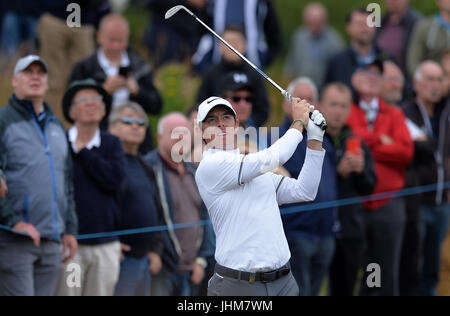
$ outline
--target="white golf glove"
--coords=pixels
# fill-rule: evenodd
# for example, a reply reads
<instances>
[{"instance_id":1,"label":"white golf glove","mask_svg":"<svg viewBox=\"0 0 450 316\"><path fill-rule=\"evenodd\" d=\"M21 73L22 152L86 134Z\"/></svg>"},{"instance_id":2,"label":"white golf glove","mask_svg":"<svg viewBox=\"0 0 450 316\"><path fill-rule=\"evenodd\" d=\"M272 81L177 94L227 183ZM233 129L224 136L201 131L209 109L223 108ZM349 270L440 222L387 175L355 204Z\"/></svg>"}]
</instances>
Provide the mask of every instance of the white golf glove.
<instances>
[{"instance_id":1,"label":"white golf glove","mask_svg":"<svg viewBox=\"0 0 450 316\"><path fill-rule=\"evenodd\" d=\"M323 138L325 133L326 132L319 127L321 124L326 122L325 118L323 116L319 111L315 110L312 114L307 127L307 131L308 141L311 140L316 140L320 142L323 142Z\"/></svg>"}]
</instances>

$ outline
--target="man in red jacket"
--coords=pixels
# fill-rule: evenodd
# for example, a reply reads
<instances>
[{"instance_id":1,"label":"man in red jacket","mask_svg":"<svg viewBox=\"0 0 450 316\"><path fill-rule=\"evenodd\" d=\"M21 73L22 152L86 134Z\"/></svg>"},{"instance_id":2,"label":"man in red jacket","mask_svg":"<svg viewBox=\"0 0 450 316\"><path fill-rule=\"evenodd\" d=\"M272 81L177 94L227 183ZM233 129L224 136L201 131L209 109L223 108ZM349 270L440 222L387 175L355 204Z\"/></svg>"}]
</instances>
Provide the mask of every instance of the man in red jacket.
<instances>
[{"instance_id":1,"label":"man in red jacket","mask_svg":"<svg viewBox=\"0 0 450 316\"><path fill-rule=\"evenodd\" d=\"M352 128L354 133L362 138L369 147L374 158L377 177L377 183L374 194L395 191L403 189L405 184L405 169L412 160L414 148L402 111L394 106L386 104L380 97L382 85L383 64L381 60L376 60L372 63L357 70L352 79L352 84L359 97L359 101L353 105L347 124ZM378 264L381 269L381 288L369 288L364 279L362 284L361 295L374 295L393 296L399 294L399 284L398 279L402 240L405 221L405 211L404 200L395 198L393 194L392 197L374 201L368 201L364 204L366 211L365 218L368 264L373 263Z\"/></svg>"}]
</instances>

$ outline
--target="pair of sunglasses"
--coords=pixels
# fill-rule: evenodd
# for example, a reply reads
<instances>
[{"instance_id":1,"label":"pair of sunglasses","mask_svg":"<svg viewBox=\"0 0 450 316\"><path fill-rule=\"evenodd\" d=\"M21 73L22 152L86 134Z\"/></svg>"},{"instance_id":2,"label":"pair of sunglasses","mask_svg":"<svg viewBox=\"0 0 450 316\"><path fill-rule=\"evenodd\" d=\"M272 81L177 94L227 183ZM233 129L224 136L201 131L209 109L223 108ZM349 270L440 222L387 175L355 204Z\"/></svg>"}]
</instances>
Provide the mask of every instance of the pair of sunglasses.
<instances>
[{"instance_id":1,"label":"pair of sunglasses","mask_svg":"<svg viewBox=\"0 0 450 316\"><path fill-rule=\"evenodd\" d=\"M126 125L130 125L136 124L140 127L145 127L147 124L147 120L143 119L144 118L138 119L131 117L124 117L120 119L121 123L125 124Z\"/></svg>"},{"instance_id":2,"label":"pair of sunglasses","mask_svg":"<svg viewBox=\"0 0 450 316\"><path fill-rule=\"evenodd\" d=\"M239 103L242 99L243 100L248 103L252 103L253 99L252 97L243 97L233 96L232 98L231 96L231 100L235 103Z\"/></svg>"}]
</instances>

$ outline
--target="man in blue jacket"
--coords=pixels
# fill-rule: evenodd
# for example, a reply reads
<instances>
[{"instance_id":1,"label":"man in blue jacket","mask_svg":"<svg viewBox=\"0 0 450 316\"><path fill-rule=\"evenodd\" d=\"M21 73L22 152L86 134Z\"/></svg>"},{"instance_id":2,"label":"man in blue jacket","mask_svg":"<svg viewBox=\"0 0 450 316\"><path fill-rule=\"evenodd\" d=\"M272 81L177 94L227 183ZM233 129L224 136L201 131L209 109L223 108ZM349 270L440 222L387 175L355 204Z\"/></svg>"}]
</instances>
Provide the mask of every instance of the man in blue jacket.
<instances>
[{"instance_id":1,"label":"man in blue jacket","mask_svg":"<svg viewBox=\"0 0 450 316\"><path fill-rule=\"evenodd\" d=\"M199 285L205 277L205 269L215 264L207 261L214 256L215 248L215 238L211 225L205 225L209 218L206 208L202 201L195 182L195 169L194 165L182 162L175 162L171 154L173 146L180 140L173 140L171 136L174 129L181 127L189 131L189 123L183 114L171 113L161 119L158 128L158 135L159 149L147 155L144 159L153 169L155 173L161 200L163 212L162 216L164 223L170 229L162 235L165 245L162 258L163 262L163 267L160 273L154 277L152 284L152 295L161 296L175 295L180 296L190 296L192 286ZM199 222L203 224L181 229L175 229L173 225ZM185 155L190 153L180 153Z\"/></svg>"},{"instance_id":2,"label":"man in blue jacket","mask_svg":"<svg viewBox=\"0 0 450 316\"><path fill-rule=\"evenodd\" d=\"M0 169L3 175L1 195L7 194L0 202L0 277L0 296L10 295L25 296L49 296L53 294L58 278L58 272L62 260L71 260L77 249L77 218L75 210L72 176L72 161L64 129L61 123L54 115L49 105L44 102L48 87L47 65L40 57L31 55L19 60L16 65L12 82L14 93L10 98L8 105L0 109ZM16 233L21 231L25 236L10 233L12 227ZM70 251L65 258L66 250Z\"/></svg>"}]
</instances>

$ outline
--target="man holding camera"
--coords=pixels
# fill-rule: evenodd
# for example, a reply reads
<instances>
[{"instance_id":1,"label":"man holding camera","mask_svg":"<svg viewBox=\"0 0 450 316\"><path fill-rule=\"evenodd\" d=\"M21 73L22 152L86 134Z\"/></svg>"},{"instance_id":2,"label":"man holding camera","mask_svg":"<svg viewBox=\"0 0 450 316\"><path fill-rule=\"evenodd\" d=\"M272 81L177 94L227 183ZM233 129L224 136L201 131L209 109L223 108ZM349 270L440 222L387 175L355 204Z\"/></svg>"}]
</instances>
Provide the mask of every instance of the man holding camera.
<instances>
[{"instance_id":1,"label":"man holding camera","mask_svg":"<svg viewBox=\"0 0 450 316\"><path fill-rule=\"evenodd\" d=\"M69 80L70 82L92 78L102 85L105 90L113 97L113 107L131 101L141 104L147 114L158 115L162 108L162 100L159 93L153 85L153 74L150 65L143 60L136 52L128 49L129 37L130 34L128 22L123 16L116 14L111 14L104 17L100 23L97 35L97 40L99 47L96 53L75 65ZM153 149L152 139L147 128L146 139L140 148L140 152L144 154ZM101 123L104 131L107 127L107 118Z\"/></svg>"}]
</instances>

